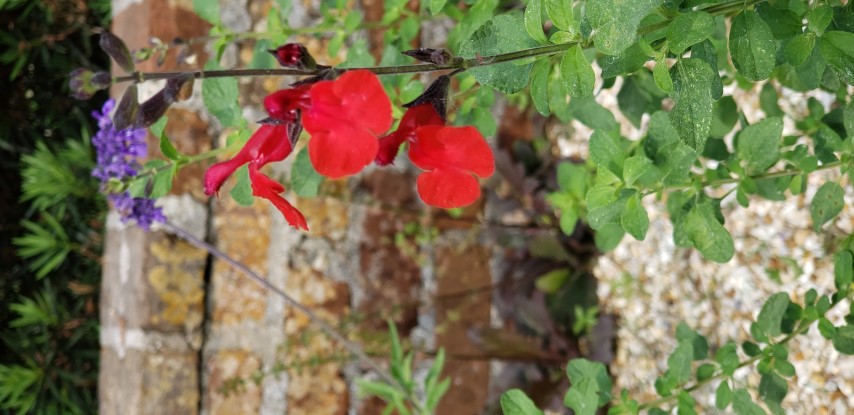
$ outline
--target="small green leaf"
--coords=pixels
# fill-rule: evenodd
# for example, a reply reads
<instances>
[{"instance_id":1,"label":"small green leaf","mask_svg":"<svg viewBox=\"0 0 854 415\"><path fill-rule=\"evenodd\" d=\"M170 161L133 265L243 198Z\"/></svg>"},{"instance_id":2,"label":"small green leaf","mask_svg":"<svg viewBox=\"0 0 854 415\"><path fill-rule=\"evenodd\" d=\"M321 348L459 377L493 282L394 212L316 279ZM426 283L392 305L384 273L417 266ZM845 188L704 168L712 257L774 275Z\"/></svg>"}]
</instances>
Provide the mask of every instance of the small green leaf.
<instances>
[{"instance_id":1,"label":"small green leaf","mask_svg":"<svg viewBox=\"0 0 854 415\"><path fill-rule=\"evenodd\" d=\"M683 143L700 153L703 149L709 134L713 113L713 101L710 85L716 74L706 62L698 59L690 58L680 60L671 70L671 74L674 80L674 87L673 98L676 103L669 115L671 122L679 133Z\"/></svg>"},{"instance_id":2,"label":"small green leaf","mask_svg":"<svg viewBox=\"0 0 854 415\"><path fill-rule=\"evenodd\" d=\"M293 190L299 197L308 198L317 196L320 184L323 182L323 176L316 172L310 160L307 147L301 150L297 155L291 170L291 182Z\"/></svg>"},{"instance_id":3,"label":"small green leaf","mask_svg":"<svg viewBox=\"0 0 854 415\"><path fill-rule=\"evenodd\" d=\"M835 256L834 269L835 281L835 285L837 289L843 292L847 292L854 279L854 255L852 255L851 251L845 250L838 252Z\"/></svg>"},{"instance_id":4,"label":"small green leaf","mask_svg":"<svg viewBox=\"0 0 854 415\"><path fill-rule=\"evenodd\" d=\"M832 341L834 348L841 353L849 355L854 355L854 326L850 325L845 325L847 326L838 327Z\"/></svg>"},{"instance_id":5,"label":"small green leaf","mask_svg":"<svg viewBox=\"0 0 854 415\"><path fill-rule=\"evenodd\" d=\"M767 117L775 117L782 116L783 113L778 104L778 95L774 86L770 83L766 83L762 88L760 92L760 107Z\"/></svg>"},{"instance_id":6,"label":"small green leaf","mask_svg":"<svg viewBox=\"0 0 854 415\"><path fill-rule=\"evenodd\" d=\"M652 161L643 155L639 154L626 159L624 160L623 172L622 176L627 186L632 186L636 180L645 174L653 165Z\"/></svg>"},{"instance_id":7,"label":"small green leaf","mask_svg":"<svg viewBox=\"0 0 854 415\"><path fill-rule=\"evenodd\" d=\"M836 69L838 74L842 80L850 85L854 83L854 33L838 31L831 31L824 34L821 38L821 51L827 62L831 66Z\"/></svg>"},{"instance_id":8,"label":"small green leaf","mask_svg":"<svg viewBox=\"0 0 854 415\"><path fill-rule=\"evenodd\" d=\"M637 42L632 45L617 55L607 55L597 58L597 62L602 69L601 76L603 79L607 79L622 75L627 75L636 72L642 68L649 58Z\"/></svg>"},{"instance_id":9,"label":"small green leaf","mask_svg":"<svg viewBox=\"0 0 854 415\"><path fill-rule=\"evenodd\" d=\"M478 55L482 57L528 49L536 46L536 42L527 35L519 18L513 15L502 14L488 21L481 26L466 40L460 45L460 56L467 58L474 58ZM490 86L504 93L515 93L528 85L530 71L533 64L529 63L522 65L512 62L507 62L493 65L472 68L468 70L480 83Z\"/></svg>"},{"instance_id":10,"label":"small green leaf","mask_svg":"<svg viewBox=\"0 0 854 415\"><path fill-rule=\"evenodd\" d=\"M844 206L844 202L843 198L844 192L841 186L835 182L827 182L821 186L814 196L810 206L810 212L814 228L816 232L820 231L822 225L834 218L841 211Z\"/></svg>"},{"instance_id":11,"label":"small green leaf","mask_svg":"<svg viewBox=\"0 0 854 415\"><path fill-rule=\"evenodd\" d=\"M677 396L677 411L679 415L695 415L697 414L694 408L696 403L692 396L691 396L689 392L682 390Z\"/></svg>"},{"instance_id":12,"label":"small green leaf","mask_svg":"<svg viewBox=\"0 0 854 415\"><path fill-rule=\"evenodd\" d=\"M693 361L701 360L706 358L708 354L708 342L706 338L690 328L687 324L681 322L677 325L676 334L677 341L689 341L692 343L693 351Z\"/></svg>"},{"instance_id":13,"label":"small green leaf","mask_svg":"<svg viewBox=\"0 0 854 415\"><path fill-rule=\"evenodd\" d=\"M598 129L591 135L589 143L590 155L593 162L599 166L607 169L620 178L623 173L623 164L626 157L620 143L621 137L616 133L611 133Z\"/></svg>"},{"instance_id":14,"label":"small green leaf","mask_svg":"<svg viewBox=\"0 0 854 415\"><path fill-rule=\"evenodd\" d=\"M711 78L710 86L713 100L717 100L721 98L723 94L723 82L721 77L718 72L718 53L714 44L708 39L707 39L691 47L691 58L699 59L705 61L712 70L713 74Z\"/></svg>"},{"instance_id":15,"label":"small green leaf","mask_svg":"<svg viewBox=\"0 0 854 415\"><path fill-rule=\"evenodd\" d=\"M733 402L733 410L738 415L765 415L765 411L758 405L754 403L750 395L746 389L738 389L734 391Z\"/></svg>"},{"instance_id":16,"label":"small green leaf","mask_svg":"<svg viewBox=\"0 0 854 415\"><path fill-rule=\"evenodd\" d=\"M575 45L568 50L564 55L561 61L561 71L562 79L569 94L573 97L587 97L592 96L595 79L595 74L590 63L584 55L582 49L579 45Z\"/></svg>"},{"instance_id":17,"label":"small green leaf","mask_svg":"<svg viewBox=\"0 0 854 415\"><path fill-rule=\"evenodd\" d=\"M541 415L542 411L538 409L531 399L522 391L518 389L510 389L502 394L500 398L500 405L504 415Z\"/></svg>"},{"instance_id":18,"label":"small green leaf","mask_svg":"<svg viewBox=\"0 0 854 415\"><path fill-rule=\"evenodd\" d=\"M714 19L709 13L699 11L680 14L672 21L668 27L666 38L668 43L668 48L677 55L681 55L685 51L691 46L700 42L712 35L715 29L715 23Z\"/></svg>"},{"instance_id":19,"label":"small green leaf","mask_svg":"<svg viewBox=\"0 0 854 415\"><path fill-rule=\"evenodd\" d=\"M548 117L551 113L548 103L548 88L549 76L551 68L551 62L549 58L544 58L537 61L534 65L531 74L531 81L530 92L532 100L537 111L542 115Z\"/></svg>"},{"instance_id":20,"label":"small green leaf","mask_svg":"<svg viewBox=\"0 0 854 415\"><path fill-rule=\"evenodd\" d=\"M734 246L732 238L729 233L718 220L710 201L704 200L703 202L696 204L692 210L686 215L684 223L684 231L692 244L706 259L717 262L722 263L729 261L734 254Z\"/></svg>"},{"instance_id":21,"label":"small green leaf","mask_svg":"<svg viewBox=\"0 0 854 415\"><path fill-rule=\"evenodd\" d=\"M637 193L630 197L627 201L620 218L623 229L637 240L641 241L644 240L649 227L649 220L648 215L640 200L639 194Z\"/></svg>"},{"instance_id":22,"label":"small green leaf","mask_svg":"<svg viewBox=\"0 0 854 415\"><path fill-rule=\"evenodd\" d=\"M590 173L584 164L579 164L567 161L559 164L557 171L557 182L561 189L567 191L577 199L582 201L586 197L588 185L588 178Z\"/></svg>"},{"instance_id":23,"label":"small green leaf","mask_svg":"<svg viewBox=\"0 0 854 415\"><path fill-rule=\"evenodd\" d=\"M612 384L611 379L604 364L587 360L579 357L579 359L572 359L567 365L566 372L572 386L566 395L568 398L574 386L588 381L590 386L588 390L592 390L595 398L592 402L592 408L584 407L594 411L588 413L594 413L597 408L606 405L611 399L611 392ZM582 397L586 395L582 387ZM575 408L567 404L571 408Z\"/></svg>"},{"instance_id":24,"label":"small green leaf","mask_svg":"<svg viewBox=\"0 0 854 415\"><path fill-rule=\"evenodd\" d=\"M821 317L818 322L817 326L819 331L821 335L827 339L831 340L835 337L836 333L836 328L826 317Z\"/></svg>"},{"instance_id":25,"label":"small green leaf","mask_svg":"<svg viewBox=\"0 0 854 415\"><path fill-rule=\"evenodd\" d=\"M691 378L692 372L691 363L693 360L693 347L691 341L687 340L683 340L678 343L677 347L667 360L668 369L667 374L680 385L686 382Z\"/></svg>"},{"instance_id":26,"label":"small green leaf","mask_svg":"<svg viewBox=\"0 0 854 415\"><path fill-rule=\"evenodd\" d=\"M781 324L787 308L790 304L790 300L788 294L782 292L773 294L763 305L757 317L756 325L758 332L771 338L781 335Z\"/></svg>"},{"instance_id":27,"label":"small green leaf","mask_svg":"<svg viewBox=\"0 0 854 415\"><path fill-rule=\"evenodd\" d=\"M569 31L573 30L573 23L574 21L572 5L572 0L545 0L545 7L547 14L554 25L554 26L563 31Z\"/></svg>"},{"instance_id":28,"label":"small green leaf","mask_svg":"<svg viewBox=\"0 0 854 415\"><path fill-rule=\"evenodd\" d=\"M570 277L570 270L566 268L561 268L546 273L536 278L535 285L540 291L550 294L556 293Z\"/></svg>"},{"instance_id":29,"label":"small green leaf","mask_svg":"<svg viewBox=\"0 0 854 415\"><path fill-rule=\"evenodd\" d=\"M736 344L729 342L717 350L715 356L715 360L721 367L722 371L725 376L732 376L737 367L738 369L739 361Z\"/></svg>"},{"instance_id":30,"label":"small green leaf","mask_svg":"<svg viewBox=\"0 0 854 415\"><path fill-rule=\"evenodd\" d=\"M237 178L234 186L229 192L230 196L235 200L235 202L242 206L250 206L253 204L254 198L252 193L251 184L249 177L248 166L244 165L235 172L234 176Z\"/></svg>"},{"instance_id":31,"label":"small green leaf","mask_svg":"<svg viewBox=\"0 0 854 415\"><path fill-rule=\"evenodd\" d=\"M739 158L747 162L747 166L748 172L755 173L765 171L776 163L779 159L779 150L783 127L783 122L782 118L776 117L771 118L767 118L755 124L749 126L745 128L740 132L737 144L737 154Z\"/></svg>"},{"instance_id":32,"label":"small green leaf","mask_svg":"<svg viewBox=\"0 0 854 415\"><path fill-rule=\"evenodd\" d=\"M768 403L780 404L785 397L788 391L788 386L786 380L773 372L768 374L762 375L759 385L759 395L762 400Z\"/></svg>"},{"instance_id":33,"label":"small green leaf","mask_svg":"<svg viewBox=\"0 0 854 415\"><path fill-rule=\"evenodd\" d=\"M815 47L816 41L816 36L812 33L804 33L795 36L786 46L784 50L786 61L791 65L796 67L802 65L810 55Z\"/></svg>"},{"instance_id":34,"label":"small green leaf","mask_svg":"<svg viewBox=\"0 0 854 415\"><path fill-rule=\"evenodd\" d=\"M673 89L673 82L669 72L669 69L666 63L666 61L663 57L657 60L655 66L653 70L653 74L654 80L659 89L666 93L670 93Z\"/></svg>"},{"instance_id":35,"label":"small green leaf","mask_svg":"<svg viewBox=\"0 0 854 415\"><path fill-rule=\"evenodd\" d=\"M193 10L197 15L214 26L220 25L220 12L219 1L215 0L193 0L192 2Z\"/></svg>"},{"instance_id":36,"label":"small green leaf","mask_svg":"<svg viewBox=\"0 0 854 415\"><path fill-rule=\"evenodd\" d=\"M719 385L716 390L715 397L715 407L719 410L723 410L727 408L732 401L732 392L727 381L723 380Z\"/></svg>"},{"instance_id":37,"label":"small green leaf","mask_svg":"<svg viewBox=\"0 0 854 415\"><path fill-rule=\"evenodd\" d=\"M447 2L447 0L429 0L429 8L431 15L435 15L441 12Z\"/></svg>"},{"instance_id":38,"label":"small green leaf","mask_svg":"<svg viewBox=\"0 0 854 415\"><path fill-rule=\"evenodd\" d=\"M543 31L542 16L542 0L529 0L525 9L524 16L524 20L525 28L531 38L540 44L546 44L548 41Z\"/></svg>"},{"instance_id":39,"label":"small green leaf","mask_svg":"<svg viewBox=\"0 0 854 415\"><path fill-rule=\"evenodd\" d=\"M714 376L716 369L714 365L710 364L702 364L697 368L696 372L696 376L698 381L703 381L711 378Z\"/></svg>"},{"instance_id":40,"label":"small green leaf","mask_svg":"<svg viewBox=\"0 0 854 415\"><path fill-rule=\"evenodd\" d=\"M830 23L833 17L833 13L832 9L828 4L824 4L809 11L806 16L808 21L807 29L819 36L823 35L825 30Z\"/></svg>"},{"instance_id":41,"label":"small green leaf","mask_svg":"<svg viewBox=\"0 0 854 415\"><path fill-rule=\"evenodd\" d=\"M729 39L729 48L733 64L740 74L749 80L756 81L767 79L775 65L775 56L776 48L772 31L766 22L759 17L755 12L746 9L732 20Z\"/></svg>"},{"instance_id":42,"label":"small green leaf","mask_svg":"<svg viewBox=\"0 0 854 415\"><path fill-rule=\"evenodd\" d=\"M657 7L662 4L663 0L634 0L629 8L623 0L589 0L586 4L586 8L581 30L586 33L592 33L594 44L597 50L606 55L614 55L618 54L634 43L638 28L642 19ZM588 30L584 30L585 26Z\"/></svg>"},{"instance_id":43,"label":"small green leaf","mask_svg":"<svg viewBox=\"0 0 854 415\"><path fill-rule=\"evenodd\" d=\"M575 41L575 36L568 32L562 31L558 31L550 35L549 42L553 44L560 44L569 43Z\"/></svg>"},{"instance_id":44,"label":"small green leaf","mask_svg":"<svg viewBox=\"0 0 854 415\"><path fill-rule=\"evenodd\" d=\"M625 234L625 233L621 225L616 223L608 223L597 229L594 237L594 241L597 248L598 249L603 252L607 252L612 250L617 247Z\"/></svg>"},{"instance_id":45,"label":"small green leaf","mask_svg":"<svg viewBox=\"0 0 854 415\"><path fill-rule=\"evenodd\" d=\"M232 126L236 125L239 120L241 115L241 111L237 101L239 92L238 89L237 78L204 78L202 82L202 94L203 102L208 111L219 120L223 127ZM208 70L220 69L214 60L209 60L205 67Z\"/></svg>"}]
</instances>

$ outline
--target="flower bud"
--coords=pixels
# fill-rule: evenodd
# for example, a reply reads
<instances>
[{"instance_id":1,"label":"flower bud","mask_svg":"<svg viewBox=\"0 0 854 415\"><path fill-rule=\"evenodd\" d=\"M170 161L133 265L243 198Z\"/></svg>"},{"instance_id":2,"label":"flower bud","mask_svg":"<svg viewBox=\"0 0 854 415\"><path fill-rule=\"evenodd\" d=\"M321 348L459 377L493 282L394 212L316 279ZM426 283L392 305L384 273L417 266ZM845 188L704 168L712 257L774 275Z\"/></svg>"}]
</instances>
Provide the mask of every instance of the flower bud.
<instances>
[{"instance_id":1,"label":"flower bud","mask_svg":"<svg viewBox=\"0 0 854 415\"><path fill-rule=\"evenodd\" d=\"M127 47L121 39L106 30L102 30L99 45L122 69L129 73L133 72L135 68L132 57Z\"/></svg>"},{"instance_id":2,"label":"flower bud","mask_svg":"<svg viewBox=\"0 0 854 415\"><path fill-rule=\"evenodd\" d=\"M317 63L302 44L296 43L289 43L272 50L268 50L283 67L301 69L314 69L317 67Z\"/></svg>"},{"instance_id":3,"label":"flower bud","mask_svg":"<svg viewBox=\"0 0 854 415\"><path fill-rule=\"evenodd\" d=\"M450 52L445 49L421 48L417 49L400 52L404 54L423 62L432 63L443 66L450 64L452 61L453 57Z\"/></svg>"},{"instance_id":4,"label":"flower bud","mask_svg":"<svg viewBox=\"0 0 854 415\"><path fill-rule=\"evenodd\" d=\"M139 109L137 85L129 85L116 108L115 114L113 118L113 123L116 130L122 130L132 126L136 121Z\"/></svg>"},{"instance_id":5,"label":"flower bud","mask_svg":"<svg viewBox=\"0 0 854 415\"><path fill-rule=\"evenodd\" d=\"M450 77L447 75L442 75L437 78L422 94L412 101L401 106L409 108L426 103L430 103L444 122L446 120L447 100L450 82Z\"/></svg>"},{"instance_id":6,"label":"flower bud","mask_svg":"<svg viewBox=\"0 0 854 415\"><path fill-rule=\"evenodd\" d=\"M112 78L108 73L102 72L94 72L85 68L79 68L72 71L69 75L69 87L74 98L84 100L91 98L97 91L108 88L112 83Z\"/></svg>"}]
</instances>

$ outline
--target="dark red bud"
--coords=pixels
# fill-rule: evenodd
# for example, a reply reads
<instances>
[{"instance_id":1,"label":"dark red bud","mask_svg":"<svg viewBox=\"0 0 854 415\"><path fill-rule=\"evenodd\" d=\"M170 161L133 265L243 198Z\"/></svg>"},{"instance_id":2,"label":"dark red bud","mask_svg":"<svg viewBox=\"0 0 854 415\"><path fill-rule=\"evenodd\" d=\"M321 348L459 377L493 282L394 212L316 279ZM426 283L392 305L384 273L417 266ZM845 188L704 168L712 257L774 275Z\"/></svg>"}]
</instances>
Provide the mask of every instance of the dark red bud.
<instances>
[{"instance_id":1,"label":"dark red bud","mask_svg":"<svg viewBox=\"0 0 854 415\"><path fill-rule=\"evenodd\" d=\"M315 61L311 56L303 45L298 43L289 43L272 50L268 50L283 67L301 69L314 69L318 66Z\"/></svg>"}]
</instances>

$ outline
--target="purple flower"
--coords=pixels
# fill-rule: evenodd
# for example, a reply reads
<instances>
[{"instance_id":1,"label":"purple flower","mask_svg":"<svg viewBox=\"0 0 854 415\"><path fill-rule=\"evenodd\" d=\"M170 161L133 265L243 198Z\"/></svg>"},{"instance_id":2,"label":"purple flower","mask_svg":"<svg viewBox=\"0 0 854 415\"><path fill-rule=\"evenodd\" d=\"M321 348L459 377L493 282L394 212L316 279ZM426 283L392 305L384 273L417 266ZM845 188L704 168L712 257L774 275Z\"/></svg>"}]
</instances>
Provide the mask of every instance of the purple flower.
<instances>
[{"instance_id":1,"label":"purple flower","mask_svg":"<svg viewBox=\"0 0 854 415\"><path fill-rule=\"evenodd\" d=\"M154 206L154 199L131 197L128 191L120 194L114 194L108 195L108 199L112 202L114 207L121 216L122 223L126 223L131 220L135 220L136 224L141 228L148 231L153 222L165 222L167 218L163 215L162 208Z\"/></svg>"},{"instance_id":2,"label":"purple flower","mask_svg":"<svg viewBox=\"0 0 854 415\"><path fill-rule=\"evenodd\" d=\"M105 184L113 180L123 181L135 177L141 167L138 161L138 157L143 157L147 154L146 135L146 130L130 128L120 130L116 130L109 115L115 105L115 101L111 99L105 103L100 112L95 111L91 114L98 121L99 131L92 137L92 143L96 151L97 164L92 174L102 182L102 190L111 188ZM139 226L147 231L155 220L163 223L166 219L161 208L154 207L154 199L131 197L128 192L108 194L108 198L120 214L123 223L134 219Z\"/></svg>"}]
</instances>

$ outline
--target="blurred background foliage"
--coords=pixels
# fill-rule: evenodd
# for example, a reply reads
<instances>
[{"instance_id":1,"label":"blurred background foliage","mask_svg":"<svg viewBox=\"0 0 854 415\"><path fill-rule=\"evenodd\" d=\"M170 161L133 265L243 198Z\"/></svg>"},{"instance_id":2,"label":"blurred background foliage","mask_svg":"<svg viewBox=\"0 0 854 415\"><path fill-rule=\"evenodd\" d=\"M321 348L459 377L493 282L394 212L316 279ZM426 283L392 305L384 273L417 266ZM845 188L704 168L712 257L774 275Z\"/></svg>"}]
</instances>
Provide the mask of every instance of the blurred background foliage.
<instances>
[{"instance_id":1,"label":"blurred background foliage","mask_svg":"<svg viewBox=\"0 0 854 415\"><path fill-rule=\"evenodd\" d=\"M0 103L0 221L0 413L97 413L98 339L98 293L100 285L100 254L106 203L98 193L98 182L89 174L95 159L88 140L96 126L90 114L107 98L106 93L88 101L77 101L69 96L66 75L76 67L108 69L107 57L97 52L97 37L92 35L94 27L108 27L110 20L110 0L0 0L0 87L3 91Z\"/></svg>"}]
</instances>

